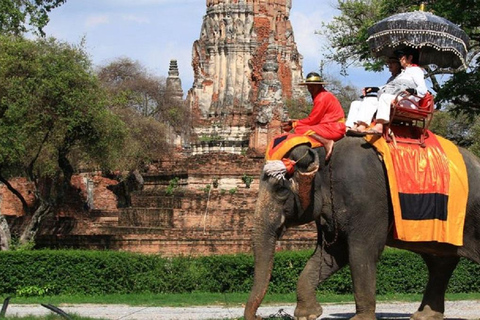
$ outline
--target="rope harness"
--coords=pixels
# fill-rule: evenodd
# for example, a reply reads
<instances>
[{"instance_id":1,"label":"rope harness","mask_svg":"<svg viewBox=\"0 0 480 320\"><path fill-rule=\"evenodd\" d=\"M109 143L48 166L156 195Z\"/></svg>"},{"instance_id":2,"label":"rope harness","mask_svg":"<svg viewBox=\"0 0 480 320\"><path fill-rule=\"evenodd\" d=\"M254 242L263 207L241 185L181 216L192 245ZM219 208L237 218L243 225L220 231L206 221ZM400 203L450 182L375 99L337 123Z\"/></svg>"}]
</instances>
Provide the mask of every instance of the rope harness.
<instances>
[{"instance_id":1,"label":"rope harness","mask_svg":"<svg viewBox=\"0 0 480 320\"><path fill-rule=\"evenodd\" d=\"M322 235L323 240L321 244L327 246L325 247L329 247L335 243L338 239L338 222L336 217L336 213L334 204L333 187L333 174L332 165L330 165L329 168L329 172L330 192L330 196L332 215L332 220L334 228L335 233L334 235L334 239L330 242L326 242L325 238Z\"/></svg>"},{"instance_id":2,"label":"rope harness","mask_svg":"<svg viewBox=\"0 0 480 320\"><path fill-rule=\"evenodd\" d=\"M319 285L322 278L323 255L324 250L334 244L338 239L338 222L336 218L336 213L334 205L333 188L333 172L331 162L330 163L329 167L330 197L332 214L332 218L334 230L335 231L334 235L334 239L330 242L326 242L325 235L322 231L321 246L320 257L319 280L317 286Z\"/></svg>"}]
</instances>

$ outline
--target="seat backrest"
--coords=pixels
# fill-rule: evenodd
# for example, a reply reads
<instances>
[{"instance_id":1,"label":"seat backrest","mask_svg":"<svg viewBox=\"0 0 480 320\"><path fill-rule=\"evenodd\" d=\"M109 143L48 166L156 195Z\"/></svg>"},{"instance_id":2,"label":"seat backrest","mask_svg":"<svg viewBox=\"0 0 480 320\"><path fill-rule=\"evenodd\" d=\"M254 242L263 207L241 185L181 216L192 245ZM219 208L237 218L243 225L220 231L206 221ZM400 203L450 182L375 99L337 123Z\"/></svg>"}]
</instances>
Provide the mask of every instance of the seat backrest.
<instances>
[{"instance_id":1,"label":"seat backrest","mask_svg":"<svg viewBox=\"0 0 480 320\"><path fill-rule=\"evenodd\" d=\"M426 95L421 99L420 100L418 104L418 108L423 111L426 111L433 112L434 103L434 99L433 95L429 92L427 91Z\"/></svg>"}]
</instances>

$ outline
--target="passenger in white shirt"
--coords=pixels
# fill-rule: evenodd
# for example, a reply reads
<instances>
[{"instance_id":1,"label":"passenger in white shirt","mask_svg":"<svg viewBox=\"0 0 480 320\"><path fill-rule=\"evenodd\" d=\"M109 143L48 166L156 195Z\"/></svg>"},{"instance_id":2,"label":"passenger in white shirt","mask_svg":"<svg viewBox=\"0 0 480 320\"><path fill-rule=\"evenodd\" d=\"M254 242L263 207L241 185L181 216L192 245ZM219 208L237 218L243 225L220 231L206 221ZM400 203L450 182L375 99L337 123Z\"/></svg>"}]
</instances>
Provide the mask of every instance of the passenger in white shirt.
<instances>
[{"instance_id":1,"label":"passenger in white shirt","mask_svg":"<svg viewBox=\"0 0 480 320\"><path fill-rule=\"evenodd\" d=\"M347 130L346 134L355 136L357 131L358 126L362 124L365 129L371 123L374 115L378 108L378 102L379 92L383 87L367 87L362 89L362 100L356 100L351 103L346 123ZM394 80L401 72L401 66L397 57L390 57L387 61L387 66L392 76L387 80L387 84Z\"/></svg>"},{"instance_id":2,"label":"passenger in white shirt","mask_svg":"<svg viewBox=\"0 0 480 320\"><path fill-rule=\"evenodd\" d=\"M418 50L410 48L406 48L401 50L397 50L395 53L398 58L403 69L401 73L392 81L383 87L379 92L379 98L377 112L375 120L375 124L372 128L368 130L366 125L359 125L357 129L359 132L363 132L369 134L381 135L383 131L383 125L389 122L390 116L390 107L392 102L400 92L407 92L408 94L417 96L421 98L424 97L428 90L425 82L423 69L417 65L419 54Z\"/></svg>"}]
</instances>

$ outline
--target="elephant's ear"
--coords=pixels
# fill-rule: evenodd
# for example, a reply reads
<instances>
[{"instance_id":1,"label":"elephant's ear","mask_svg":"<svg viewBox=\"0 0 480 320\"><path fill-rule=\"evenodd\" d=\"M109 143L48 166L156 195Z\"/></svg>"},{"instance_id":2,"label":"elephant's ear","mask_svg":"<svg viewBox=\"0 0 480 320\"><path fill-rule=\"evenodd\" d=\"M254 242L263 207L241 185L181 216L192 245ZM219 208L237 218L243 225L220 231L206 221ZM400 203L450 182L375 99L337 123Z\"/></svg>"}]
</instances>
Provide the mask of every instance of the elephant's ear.
<instances>
[{"instance_id":1,"label":"elephant's ear","mask_svg":"<svg viewBox=\"0 0 480 320\"><path fill-rule=\"evenodd\" d=\"M298 187L298 196L303 210L306 210L312 201L312 188L315 177L319 169L319 158L318 153L314 150L310 148L305 150L305 154L296 160L297 164L295 168L296 169L293 178Z\"/></svg>"}]
</instances>

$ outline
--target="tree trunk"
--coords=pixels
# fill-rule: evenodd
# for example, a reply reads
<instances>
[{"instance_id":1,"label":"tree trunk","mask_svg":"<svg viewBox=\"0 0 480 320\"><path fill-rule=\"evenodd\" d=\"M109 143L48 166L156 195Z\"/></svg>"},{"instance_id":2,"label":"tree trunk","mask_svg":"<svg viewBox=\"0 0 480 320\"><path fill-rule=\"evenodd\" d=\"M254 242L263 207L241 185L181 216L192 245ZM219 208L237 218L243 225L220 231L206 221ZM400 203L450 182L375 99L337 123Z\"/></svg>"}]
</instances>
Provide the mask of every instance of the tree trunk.
<instances>
[{"instance_id":1,"label":"tree trunk","mask_svg":"<svg viewBox=\"0 0 480 320\"><path fill-rule=\"evenodd\" d=\"M0 214L0 251L8 251L10 248L11 239L11 235L10 230L8 224L4 215Z\"/></svg>"},{"instance_id":2,"label":"tree trunk","mask_svg":"<svg viewBox=\"0 0 480 320\"><path fill-rule=\"evenodd\" d=\"M8 180L4 178L4 176L0 174L0 182L4 184L10 192L12 192L19 200L22 204L25 214L28 214L29 212L29 208L27 203L25 199L21 193L16 189L12 186Z\"/></svg>"},{"instance_id":3,"label":"tree trunk","mask_svg":"<svg viewBox=\"0 0 480 320\"><path fill-rule=\"evenodd\" d=\"M52 212L51 207L48 203L42 201L40 205L36 210L32 216L31 220L29 221L22 234L19 241L20 245L24 245L36 240L35 239L36 235L41 225L42 219Z\"/></svg>"}]
</instances>

